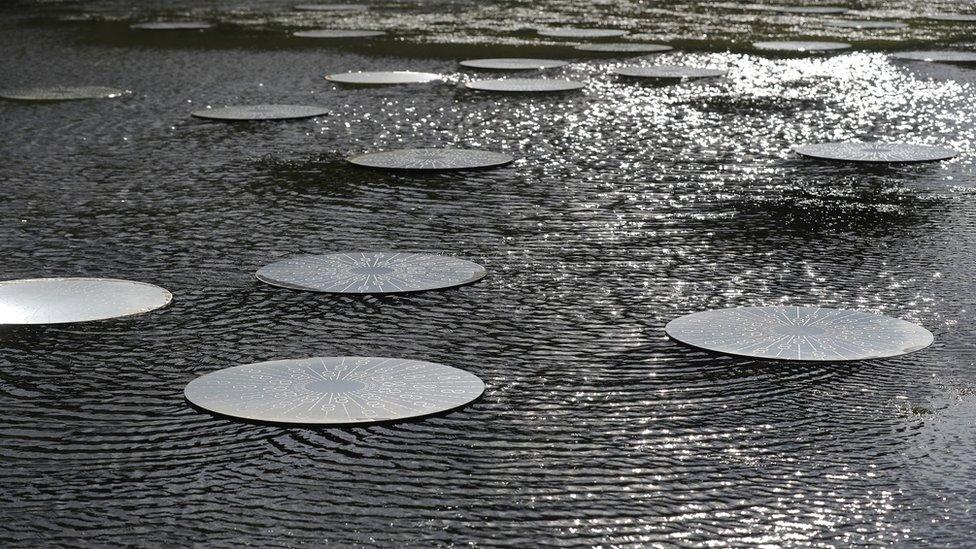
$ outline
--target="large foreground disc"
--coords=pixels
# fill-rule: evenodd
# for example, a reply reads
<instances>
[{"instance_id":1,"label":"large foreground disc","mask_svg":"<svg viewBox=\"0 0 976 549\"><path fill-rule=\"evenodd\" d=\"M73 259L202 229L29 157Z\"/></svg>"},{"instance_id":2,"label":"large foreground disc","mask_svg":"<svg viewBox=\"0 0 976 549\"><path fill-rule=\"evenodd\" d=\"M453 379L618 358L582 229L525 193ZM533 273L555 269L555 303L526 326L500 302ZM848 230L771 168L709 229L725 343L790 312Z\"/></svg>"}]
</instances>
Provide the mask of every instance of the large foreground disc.
<instances>
[{"instance_id":1,"label":"large foreground disc","mask_svg":"<svg viewBox=\"0 0 976 549\"><path fill-rule=\"evenodd\" d=\"M897 52L892 54L893 58L905 60L952 63L961 63L963 64L976 63L976 53L963 51L930 50L928 51L911 51Z\"/></svg>"},{"instance_id":2,"label":"large foreground disc","mask_svg":"<svg viewBox=\"0 0 976 549\"><path fill-rule=\"evenodd\" d=\"M631 53L635 54L648 53L659 53L674 50L671 46L641 43L607 43L603 44L580 44L574 48L579 51L609 53Z\"/></svg>"},{"instance_id":3,"label":"large foreground disc","mask_svg":"<svg viewBox=\"0 0 976 549\"><path fill-rule=\"evenodd\" d=\"M426 83L442 79L442 75L431 73L407 71L376 71L372 72L353 72L325 75L325 79L336 83L360 85L387 85L410 84Z\"/></svg>"},{"instance_id":4,"label":"large foreground disc","mask_svg":"<svg viewBox=\"0 0 976 549\"><path fill-rule=\"evenodd\" d=\"M206 22L196 21L162 21L158 22L150 22L134 24L129 28L143 30L203 30L213 28L212 24Z\"/></svg>"},{"instance_id":5,"label":"large foreground disc","mask_svg":"<svg viewBox=\"0 0 976 549\"><path fill-rule=\"evenodd\" d=\"M538 29L538 34L544 36L564 38L577 38L581 39L588 38L602 38L619 37L627 35L627 31L612 29L597 29L565 27L566 28L560 28Z\"/></svg>"},{"instance_id":6,"label":"large foreground disc","mask_svg":"<svg viewBox=\"0 0 976 549\"><path fill-rule=\"evenodd\" d=\"M722 70L680 66L648 66L644 67L622 67L615 70L615 74L623 76L637 78L660 79L670 80L679 79L691 79L715 77L721 77L726 75L727 71Z\"/></svg>"},{"instance_id":7,"label":"large foreground disc","mask_svg":"<svg viewBox=\"0 0 976 549\"><path fill-rule=\"evenodd\" d=\"M469 149L423 148L421 149L400 149L369 153L353 156L346 159L351 163L362 167L397 170L454 170L486 168L500 166L511 162L515 159L509 154Z\"/></svg>"},{"instance_id":8,"label":"large foreground disc","mask_svg":"<svg viewBox=\"0 0 976 549\"><path fill-rule=\"evenodd\" d=\"M766 359L812 361L844 361L873 359L902 355L927 347L933 342L933 335L924 328L905 321L867 312L810 307L776 306L734 308L704 311L680 317L668 323L665 329L670 338L692 346L725 354Z\"/></svg>"},{"instance_id":9,"label":"large foreground disc","mask_svg":"<svg viewBox=\"0 0 976 549\"><path fill-rule=\"evenodd\" d=\"M561 79L508 78L504 79L476 80L466 83L465 86L470 89L485 91L522 93L547 93L579 90L586 86L581 82Z\"/></svg>"},{"instance_id":10,"label":"large foreground disc","mask_svg":"<svg viewBox=\"0 0 976 549\"><path fill-rule=\"evenodd\" d=\"M877 143L840 142L803 145L794 149L798 154L819 159L856 162L881 163L906 162L928 162L948 159L958 155L956 151L947 148L905 143Z\"/></svg>"},{"instance_id":11,"label":"large foreground disc","mask_svg":"<svg viewBox=\"0 0 976 549\"><path fill-rule=\"evenodd\" d=\"M767 51L796 52L803 53L807 52L811 53L816 52L837 51L851 48L850 44L839 42L815 41L768 41L766 42L756 42L752 45L757 49Z\"/></svg>"},{"instance_id":12,"label":"large foreground disc","mask_svg":"<svg viewBox=\"0 0 976 549\"><path fill-rule=\"evenodd\" d=\"M93 278L42 278L5 281L0 283L0 324L20 325L29 324L52 324L81 322L123 317L145 313L166 306L172 299L172 293L162 288L146 283L115 279Z\"/></svg>"},{"instance_id":13,"label":"large foreground disc","mask_svg":"<svg viewBox=\"0 0 976 549\"><path fill-rule=\"evenodd\" d=\"M316 425L364 424L416 418L453 410L474 401L484 393L485 385L477 376L463 370L431 362L378 357L316 357L271 361L228 368L204 375L190 382L184 390L185 398L195 406L217 414L248 420L273 423Z\"/></svg>"},{"instance_id":14,"label":"large foreground disc","mask_svg":"<svg viewBox=\"0 0 976 549\"><path fill-rule=\"evenodd\" d=\"M329 111L321 107L297 105L245 105L243 106L231 106L193 111L191 115L198 118L218 120L237 121L282 120L310 118L327 114Z\"/></svg>"},{"instance_id":15,"label":"large foreground disc","mask_svg":"<svg viewBox=\"0 0 976 549\"><path fill-rule=\"evenodd\" d=\"M111 98L118 97L126 92L114 88L95 86L67 87L57 86L55 87L21 88L0 90L0 98L25 101L54 101Z\"/></svg>"},{"instance_id":16,"label":"large foreground disc","mask_svg":"<svg viewBox=\"0 0 976 549\"><path fill-rule=\"evenodd\" d=\"M294 37L309 38L337 39L358 38L362 38L377 37L386 35L386 31L353 30L331 29L317 29L319 30L298 31L293 33Z\"/></svg>"},{"instance_id":17,"label":"large foreground disc","mask_svg":"<svg viewBox=\"0 0 976 549\"><path fill-rule=\"evenodd\" d=\"M441 289L473 283L486 275L486 271L481 265L455 257L403 252L355 252L321 255L310 255L288 258L263 267L255 273L259 280L272 285L298 290L329 293L368 294L402 293Z\"/></svg>"},{"instance_id":18,"label":"large foreground disc","mask_svg":"<svg viewBox=\"0 0 976 549\"><path fill-rule=\"evenodd\" d=\"M567 62L558 60L546 59L518 58L494 58L490 59L482 59L466 60L458 62L462 66L472 68L494 70L537 70L561 67L567 64Z\"/></svg>"}]
</instances>

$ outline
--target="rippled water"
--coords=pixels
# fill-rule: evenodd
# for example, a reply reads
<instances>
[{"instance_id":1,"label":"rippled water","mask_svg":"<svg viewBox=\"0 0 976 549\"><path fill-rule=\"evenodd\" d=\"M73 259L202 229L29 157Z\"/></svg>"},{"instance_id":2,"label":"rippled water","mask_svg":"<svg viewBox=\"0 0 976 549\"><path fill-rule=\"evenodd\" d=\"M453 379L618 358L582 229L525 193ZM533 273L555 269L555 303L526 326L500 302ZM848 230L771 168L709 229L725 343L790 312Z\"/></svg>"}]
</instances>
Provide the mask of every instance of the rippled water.
<instances>
[{"instance_id":1,"label":"rippled water","mask_svg":"<svg viewBox=\"0 0 976 549\"><path fill-rule=\"evenodd\" d=\"M973 185L974 70L957 66L891 61L888 50L975 46L967 27L910 18L929 11L966 9L964 2L857 2L867 17L910 22L909 29L853 31L820 27L817 18L737 10L703 2L378 2L368 11L345 16L292 12L287 1L130 2L4 2L0 9L3 85L105 85L131 90L121 99L43 104L0 102L3 277L108 276L158 283L176 295L171 307L142 317L96 324L5 329L0 335L1 543L6 546L120 545L391 546L698 546L967 545L976 533L974 286L976 198ZM346 429L278 428L216 419L187 407L181 389L196 376L237 364L315 355L380 355L442 362L474 372L490 385L484 399L464 410L419 422ZM769 363L711 355L667 341L662 326L679 315L707 308L783 303L868 309L920 323L936 334L933 347L901 358L854 364ZM255 281L256 268L292 254L392 248L459 255L486 265L490 276L473 286L406 296L342 297L283 291ZM383 147L470 146L512 153L519 160L496 171L405 176L355 169L342 161L346 155ZM457 86L490 73L458 69L459 59L517 55L572 60L545 74L587 82L583 93L536 96L483 94ZM962 150L952 162L885 168L822 164L791 155L793 144L850 138L914 141ZM678 47L675 52L630 59L580 54L570 41L537 37L531 29L544 25L611 26ZM333 114L316 120L235 125L191 119L192 109L236 103L307 103L327 106ZM729 78L661 88L612 77L610 70L626 63L692 64L730 70ZM321 77L350 70L415 70L449 74L445 83L387 88L338 88ZM824 57L756 55L749 42L792 38L850 40L855 51ZM295 29L329 27L388 30L392 37L335 43L289 37ZM219 21L211 32L139 33L128 25L159 17Z\"/></svg>"}]
</instances>

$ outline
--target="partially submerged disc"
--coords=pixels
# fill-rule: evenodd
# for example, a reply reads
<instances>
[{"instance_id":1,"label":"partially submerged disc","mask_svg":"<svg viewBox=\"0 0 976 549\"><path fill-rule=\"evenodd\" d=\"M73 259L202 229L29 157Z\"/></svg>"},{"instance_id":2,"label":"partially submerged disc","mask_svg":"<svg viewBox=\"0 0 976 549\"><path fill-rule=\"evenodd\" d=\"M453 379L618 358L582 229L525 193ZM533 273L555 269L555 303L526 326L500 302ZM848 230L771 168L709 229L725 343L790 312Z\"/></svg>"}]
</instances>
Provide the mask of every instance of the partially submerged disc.
<instances>
[{"instance_id":1,"label":"partially submerged disc","mask_svg":"<svg viewBox=\"0 0 976 549\"><path fill-rule=\"evenodd\" d=\"M881 143L838 142L830 143L813 144L796 147L795 152L802 155L820 159L841 161L879 163L910 162L924 162L944 160L957 156L957 152L947 148L905 143Z\"/></svg>"},{"instance_id":2,"label":"partially submerged disc","mask_svg":"<svg viewBox=\"0 0 976 549\"><path fill-rule=\"evenodd\" d=\"M453 170L486 168L500 166L511 162L515 159L509 154L488 151L465 149L435 148L419 148L415 149L401 149L361 154L347 158L350 163L363 167L396 170Z\"/></svg>"},{"instance_id":3,"label":"partially submerged disc","mask_svg":"<svg viewBox=\"0 0 976 549\"><path fill-rule=\"evenodd\" d=\"M867 29L903 29L909 26L906 24L897 22L879 21L835 20L823 21L824 26L836 28Z\"/></svg>"},{"instance_id":4,"label":"partially submerged disc","mask_svg":"<svg viewBox=\"0 0 976 549\"><path fill-rule=\"evenodd\" d=\"M465 84L466 88L483 91L524 93L529 92L542 93L580 90L586 86L582 82L560 79L505 78L507 79L474 80Z\"/></svg>"},{"instance_id":5,"label":"partially submerged disc","mask_svg":"<svg viewBox=\"0 0 976 549\"><path fill-rule=\"evenodd\" d=\"M563 66L568 62L558 60L546 59L518 58L492 58L490 59L481 59L465 60L458 62L462 66L472 68L494 70L537 70L555 68Z\"/></svg>"},{"instance_id":6,"label":"partially submerged disc","mask_svg":"<svg viewBox=\"0 0 976 549\"><path fill-rule=\"evenodd\" d=\"M291 257L263 267L256 272L257 279L269 284L296 290L330 293L357 294L380 294L414 292L448 288L472 283L486 276L486 270L478 264L454 257L404 252L353 252L321 255L311 255Z\"/></svg>"},{"instance_id":7,"label":"partially submerged disc","mask_svg":"<svg viewBox=\"0 0 976 549\"><path fill-rule=\"evenodd\" d=\"M976 53L963 51L931 50L933 51L913 51L897 52L892 54L893 58L904 60L950 63L959 63L963 64L976 63Z\"/></svg>"},{"instance_id":8,"label":"partially submerged disc","mask_svg":"<svg viewBox=\"0 0 976 549\"><path fill-rule=\"evenodd\" d=\"M946 22L956 22L963 23L976 22L976 15L966 14L955 14L949 13L947 14L935 14L926 16L928 19Z\"/></svg>"},{"instance_id":9,"label":"partially submerged disc","mask_svg":"<svg viewBox=\"0 0 976 549\"><path fill-rule=\"evenodd\" d=\"M723 70L680 66L647 66L643 67L622 67L615 70L615 74L627 77L670 80L677 79L693 79L725 76L728 72Z\"/></svg>"},{"instance_id":10,"label":"partially submerged disc","mask_svg":"<svg viewBox=\"0 0 976 549\"><path fill-rule=\"evenodd\" d=\"M70 87L56 86L52 87L18 88L0 90L0 98L25 101L55 101L112 98L118 97L124 94L123 90L108 87L90 86Z\"/></svg>"},{"instance_id":11,"label":"partially submerged disc","mask_svg":"<svg viewBox=\"0 0 976 549\"><path fill-rule=\"evenodd\" d=\"M324 79L334 82L346 84L365 85L388 85L422 83L426 83L443 79L442 75L431 73L407 71L376 71L372 72L351 72L326 75Z\"/></svg>"},{"instance_id":12,"label":"partially submerged disc","mask_svg":"<svg viewBox=\"0 0 976 549\"><path fill-rule=\"evenodd\" d=\"M775 306L771 307L748 307L711 310L683 316L669 322L665 328L667 335L678 341L698 348L725 354L766 359L801 361L840 361L865 360L903 355L929 346L933 341L933 335L923 327L898 319L866 312L815 307Z\"/></svg>"},{"instance_id":13,"label":"partially submerged disc","mask_svg":"<svg viewBox=\"0 0 976 549\"><path fill-rule=\"evenodd\" d=\"M417 418L456 409L478 399L486 389L484 383L474 374L449 366L424 361L377 357L314 357L264 362L228 368L198 377L187 385L184 391L185 398L195 406L220 415L260 422L311 425L335 425L364 424Z\"/></svg>"},{"instance_id":14,"label":"partially submerged disc","mask_svg":"<svg viewBox=\"0 0 976 549\"><path fill-rule=\"evenodd\" d=\"M356 4L302 4L294 6L294 10L303 11L328 12L343 12L362 11L368 9L368 5Z\"/></svg>"},{"instance_id":15,"label":"partially submerged disc","mask_svg":"<svg viewBox=\"0 0 976 549\"><path fill-rule=\"evenodd\" d=\"M635 54L658 53L674 50L672 47L664 45L640 43L606 43L604 44L582 44L575 47L576 50L580 51L606 53L631 53Z\"/></svg>"},{"instance_id":16,"label":"partially submerged disc","mask_svg":"<svg viewBox=\"0 0 976 549\"><path fill-rule=\"evenodd\" d=\"M327 29L317 29L319 30L298 31L293 33L294 37L309 38L337 39L358 38L364 38L384 36L387 32L381 31L357 30Z\"/></svg>"},{"instance_id":17,"label":"partially submerged disc","mask_svg":"<svg viewBox=\"0 0 976 549\"><path fill-rule=\"evenodd\" d=\"M566 27L562 28L558 28L538 29L538 34L543 36L563 38L602 38L619 37L627 35L627 31L612 29L598 29Z\"/></svg>"},{"instance_id":18,"label":"partially submerged disc","mask_svg":"<svg viewBox=\"0 0 976 549\"><path fill-rule=\"evenodd\" d=\"M198 118L231 121L283 120L309 118L327 114L329 111L323 107L298 105L242 105L193 111L191 115Z\"/></svg>"},{"instance_id":19,"label":"partially submerged disc","mask_svg":"<svg viewBox=\"0 0 976 549\"><path fill-rule=\"evenodd\" d=\"M212 24L206 22L196 21L162 21L158 22L150 22L134 24L129 28L143 30L203 30L213 28Z\"/></svg>"},{"instance_id":20,"label":"partially submerged disc","mask_svg":"<svg viewBox=\"0 0 976 549\"><path fill-rule=\"evenodd\" d=\"M16 325L74 323L123 317L145 313L166 306L172 299L172 294L163 288L150 284L125 280L98 278L41 278L4 281L0 283L0 324Z\"/></svg>"},{"instance_id":21,"label":"partially submerged disc","mask_svg":"<svg viewBox=\"0 0 976 549\"><path fill-rule=\"evenodd\" d=\"M752 44L756 49L770 51L797 52L818 52L842 50L852 48L849 43L822 41L765 41L763 42L756 42Z\"/></svg>"}]
</instances>

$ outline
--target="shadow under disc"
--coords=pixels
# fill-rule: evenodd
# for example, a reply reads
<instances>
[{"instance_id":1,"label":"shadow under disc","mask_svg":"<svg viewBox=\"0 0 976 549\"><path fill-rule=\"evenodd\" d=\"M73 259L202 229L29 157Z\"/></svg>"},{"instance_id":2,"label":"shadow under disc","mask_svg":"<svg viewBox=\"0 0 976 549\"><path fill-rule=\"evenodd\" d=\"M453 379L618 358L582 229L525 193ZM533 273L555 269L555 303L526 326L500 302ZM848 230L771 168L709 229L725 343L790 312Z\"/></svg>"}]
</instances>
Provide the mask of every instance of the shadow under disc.
<instances>
[{"instance_id":1,"label":"shadow under disc","mask_svg":"<svg viewBox=\"0 0 976 549\"><path fill-rule=\"evenodd\" d=\"M347 158L348 162L361 167L396 170L452 170L477 169L495 167L507 164L513 161L514 157L505 153L468 149L434 148L419 148L415 149L399 149L361 154Z\"/></svg>"},{"instance_id":2,"label":"shadow under disc","mask_svg":"<svg viewBox=\"0 0 976 549\"><path fill-rule=\"evenodd\" d=\"M347 12L362 11L368 9L368 5L356 4L299 4L292 8L298 11L329 12Z\"/></svg>"},{"instance_id":3,"label":"shadow under disc","mask_svg":"<svg viewBox=\"0 0 976 549\"><path fill-rule=\"evenodd\" d=\"M0 324L12 325L73 323L124 317L145 313L166 306L172 299L172 294L163 288L147 283L116 279L79 277L75 278L47 278L14 280L0 282Z\"/></svg>"},{"instance_id":4,"label":"shadow under disc","mask_svg":"<svg viewBox=\"0 0 976 549\"><path fill-rule=\"evenodd\" d=\"M294 32L292 36L306 38L333 39L364 38L384 36L388 33L384 31L354 30L330 29L317 29L319 30L300 31Z\"/></svg>"},{"instance_id":5,"label":"shadow under disc","mask_svg":"<svg viewBox=\"0 0 976 549\"><path fill-rule=\"evenodd\" d=\"M352 294L383 294L416 292L448 288L472 283L486 276L486 270L481 265L455 257L405 252L351 252L320 255L310 255L291 257L263 267L257 271L256 278L268 284L295 290L329 293Z\"/></svg>"},{"instance_id":6,"label":"shadow under disc","mask_svg":"<svg viewBox=\"0 0 976 549\"><path fill-rule=\"evenodd\" d=\"M537 33L542 36L565 38L604 38L619 37L627 35L627 31L612 29L589 29L568 27L558 28L538 29Z\"/></svg>"},{"instance_id":7,"label":"shadow under disc","mask_svg":"<svg viewBox=\"0 0 976 549\"><path fill-rule=\"evenodd\" d=\"M795 147L794 151L801 155L825 160L874 163L917 162L929 162L949 159L957 155L956 151L946 148L906 143L881 143L835 142L829 143L812 144Z\"/></svg>"},{"instance_id":8,"label":"shadow under disc","mask_svg":"<svg viewBox=\"0 0 976 549\"><path fill-rule=\"evenodd\" d=\"M823 25L827 27L838 28L863 29L902 29L909 28L907 24L895 22L877 21L834 20L823 21Z\"/></svg>"},{"instance_id":9,"label":"shadow under disc","mask_svg":"<svg viewBox=\"0 0 976 549\"><path fill-rule=\"evenodd\" d=\"M479 398L486 390L483 381L469 372L441 364L423 361L378 357L315 357L272 361L228 368L204 375L190 382L184 390L184 396L194 406L221 415L257 422L306 425L342 425L380 423L422 417L457 409Z\"/></svg>"},{"instance_id":10,"label":"shadow under disc","mask_svg":"<svg viewBox=\"0 0 976 549\"><path fill-rule=\"evenodd\" d=\"M442 75L431 73L407 71L375 71L371 72L351 72L326 75L325 79L332 82L357 85L387 85L427 83L443 79Z\"/></svg>"},{"instance_id":11,"label":"shadow under disc","mask_svg":"<svg viewBox=\"0 0 976 549\"><path fill-rule=\"evenodd\" d=\"M768 51L793 52L805 53L810 52L820 52L844 50L852 48L850 44L841 42L817 41L763 41L753 43L753 47L759 50Z\"/></svg>"},{"instance_id":12,"label":"shadow under disc","mask_svg":"<svg viewBox=\"0 0 976 549\"><path fill-rule=\"evenodd\" d=\"M287 120L309 118L328 114L328 110L322 107L297 105L245 105L243 106L231 106L193 111L191 115L198 118L216 120L231 121Z\"/></svg>"},{"instance_id":13,"label":"shadow under disc","mask_svg":"<svg viewBox=\"0 0 976 549\"><path fill-rule=\"evenodd\" d=\"M633 66L631 67L621 67L614 70L615 74L622 76L636 78L669 80L684 79L692 79L716 77L724 77L728 72L723 70L680 66L653 66L641 67Z\"/></svg>"},{"instance_id":14,"label":"shadow under disc","mask_svg":"<svg viewBox=\"0 0 976 549\"><path fill-rule=\"evenodd\" d=\"M493 58L489 59L481 59L465 60L458 62L462 66L470 68L494 70L538 70L562 67L569 63L559 60L547 59L517 58Z\"/></svg>"},{"instance_id":15,"label":"shadow under disc","mask_svg":"<svg viewBox=\"0 0 976 549\"><path fill-rule=\"evenodd\" d=\"M562 79L539 79L517 78L477 80L465 83L466 88L483 91L515 93L545 93L571 91L583 89L586 85L581 82Z\"/></svg>"},{"instance_id":16,"label":"shadow under disc","mask_svg":"<svg viewBox=\"0 0 976 549\"><path fill-rule=\"evenodd\" d=\"M96 86L88 86L70 87L56 86L52 87L20 88L0 90L0 98L24 101L56 101L113 98L123 95L125 91L113 88Z\"/></svg>"},{"instance_id":17,"label":"shadow under disc","mask_svg":"<svg viewBox=\"0 0 976 549\"><path fill-rule=\"evenodd\" d=\"M672 51L673 47L664 45L639 43L607 43L605 44L584 44L578 45L574 48L579 51L602 53L631 53L635 54L658 53Z\"/></svg>"},{"instance_id":18,"label":"shadow under disc","mask_svg":"<svg viewBox=\"0 0 976 549\"><path fill-rule=\"evenodd\" d=\"M206 22L192 21L187 22L150 22L134 24L129 27L133 29L144 30L154 30L167 31L172 30L176 31L181 30L203 30L213 28L214 25Z\"/></svg>"},{"instance_id":19,"label":"shadow under disc","mask_svg":"<svg viewBox=\"0 0 976 549\"><path fill-rule=\"evenodd\" d=\"M934 62L955 63L961 63L965 64L976 63L976 53L972 52L941 50L931 50L927 51L912 51L896 52L891 54L892 58L904 60Z\"/></svg>"},{"instance_id":20,"label":"shadow under disc","mask_svg":"<svg viewBox=\"0 0 976 549\"><path fill-rule=\"evenodd\" d=\"M925 348L933 342L933 335L923 327L898 319L866 312L815 307L774 306L770 307L748 307L711 310L683 316L669 322L665 328L668 336L687 345L724 354L765 359L797 361L843 361L875 359L902 355Z\"/></svg>"}]
</instances>

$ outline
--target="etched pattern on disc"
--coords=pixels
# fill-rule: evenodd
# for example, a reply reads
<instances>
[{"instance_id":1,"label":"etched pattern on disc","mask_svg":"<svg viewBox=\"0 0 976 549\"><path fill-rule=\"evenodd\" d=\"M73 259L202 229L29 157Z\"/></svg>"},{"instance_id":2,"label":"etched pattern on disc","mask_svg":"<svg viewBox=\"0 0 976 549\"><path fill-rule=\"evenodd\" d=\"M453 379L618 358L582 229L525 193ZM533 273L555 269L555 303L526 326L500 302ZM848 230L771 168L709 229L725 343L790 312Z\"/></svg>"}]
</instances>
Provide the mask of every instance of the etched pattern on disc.
<instances>
[{"instance_id":1,"label":"etched pattern on disc","mask_svg":"<svg viewBox=\"0 0 976 549\"><path fill-rule=\"evenodd\" d=\"M485 168L500 166L511 162L515 159L510 155L504 153L467 149L433 148L421 148L419 149L400 149L369 153L353 156L347 159L350 163L364 167L397 170L452 170Z\"/></svg>"},{"instance_id":2,"label":"etched pattern on disc","mask_svg":"<svg viewBox=\"0 0 976 549\"><path fill-rule=\"evenodd\" d=\"M183 391L187 400L200 408L226 416L271 423L332 425L372 423L422 417L459 408L475 400L483 394L486 385L476 376L463 370L440 364L423 361L376 357L315 357L309 358L271 361L228 368L204 375L190 382Z\"/></svg>"},{"instance_id":3,"label":"etched pattern on disc","mask_svg":"<svg viewBox=\"0 0 976 549\"><path fill-rule=\"evenodd\" d=\"M842 361L874 359L906 354L929 346L933 340L932 334L924 328L902 320L865 312L814 307L774 306L770 307L751 307L710 310L680 317L668 323L665 330L671 338L695 347L726 354L766 359L812 361Z\"/></svg>"},{"instance_id":4,"label":"etched pattern on disc","mask_svg":"<svg viewBox=\"0 0 976 549\"><path fill-rule=\"evenodd\" d=\"M354 252L320 255L297 256L273 263L258 270L256 274L258 279L272 285L299 290L332 293L369 294L412 292L447 288L472 283L484 277L487 272L481 265L455 257L403 252Z\"/></svg>"},{"instance_id":5,"label":"etched pattern on disc","mask_svg":"<svg viewBox=\"0 0 976 549\"><path fill-rule=\"evenodd\" d=\"M820 159L859 162L928 162L948 159L957 155L956 151L945 148L923 145L904 143L873 143L839 142L837 143L825 143L800 146L793 149L799 154Z\"/></svg>"},{"instance_id":6,"label":"etched pattern on disc","mask_svg":"<svg viewBox=\"0 0 976 549\"><path fill-rule=\"evenodd\" d=\"M817 52L842 50L851 48L851 44L840 42L814 41L768 41L766 42L756 42L752 45L759 50L796 52Z\"/></svg>"},{"instance_id":7,"label":"etched pattern on disc","mask_svg":"<svg viewBox=\"0 0 976 549\"><path fill-rule=\"evenodd\" d=\"M52 324L82 322L122 317L145 313L166 306L172 299L172 293L155 285L127 280L79 277L75 278L49 278L13 280L0 282L0 324L16 325L33 324Z\"/></svg>"},{"instance_id":8,"label":"etched pattern on disc","mask_svg":"<svg viewBox=\"0 0 976 549\"><path fill-rule=\"evenodd\" d=\"M49 87L23 88L0 90L0 98L28 101L52 101L113 98L123 95L124 91L118 89L98 86L81 86L77 87L59 86Z\"/></svg>"},{"instance_id":9,"label":"etched pattern on disc","mask_svg":"<svg viewBox=\"0 0 976 549\"><path fill-rule=\"evenodd\" d=\"M236 121L259 120L282 120L307 118L325 115L329 111L321 107L297 105L247 105L243 106L231 106L193 111L191 115L198 118L220 120Z\"/></svg>"},{"instance_id":10,"label":"etched pattern on disc","mask_svg":"<svg viewBox=\"0 0 976 549\"><path fill-rule=\"evenodd\" d=\"M483 91L508 92L524 93L529 92L535 92L540 93L569 91L580 90L586 86L582 82L560 79L505 78L500 79L477 80L466 83L466 88Z\"/></svg>"}]
</instances>

